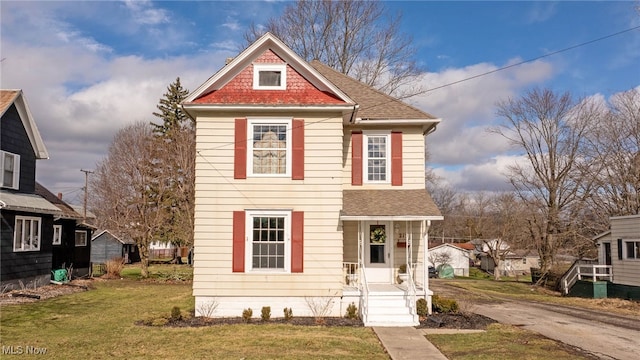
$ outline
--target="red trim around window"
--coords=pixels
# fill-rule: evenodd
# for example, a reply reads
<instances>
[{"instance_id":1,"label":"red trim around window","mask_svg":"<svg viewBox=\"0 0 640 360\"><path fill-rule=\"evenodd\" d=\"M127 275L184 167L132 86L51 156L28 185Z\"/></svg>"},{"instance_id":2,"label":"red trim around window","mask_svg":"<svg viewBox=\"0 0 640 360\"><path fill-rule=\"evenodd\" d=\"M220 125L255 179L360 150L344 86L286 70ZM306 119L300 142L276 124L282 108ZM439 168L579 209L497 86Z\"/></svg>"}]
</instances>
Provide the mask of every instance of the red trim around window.
<instances>
[{"instance_id":1,"label":"red trim around window","mask_svg":"<svg viewBox=\"0 0 640 360\"><path fill-rule=\"evenodd\" d=\"M304 180L304 119L293 119L292 124L292 180Z\"/></svg>"},{"instance_id":2,"label":"red trim around window","mask_svg":"<svg viewBox=\"0 0 640 360\"><path fill-rule=\"evenodd\" d=\"M402 148L403 144L402 139L402 132L391 132L391 182L392 186L403 186L403 169Z\"/></svg>"},{"instance_id":3,"label":"red trim around window","mask_svg":"<svg viewBox=\"0 0 640 360\"><path fill-rule=\"evenodd\" d=\"M234 156L234 179L246 179L247 159L247 118L239 118L235 120L235 134L234 141L235 145Z\"/></svg>"},{"instance_id":4,"label":"red trim around window","mask_svg":"<svg viewBox=\"0 0 640 360\"><path fill-rule=\"evenodd\" d=\"M363 134L360 132L353 132L352 135L352 185L362 185L363 181Z\"/></svg>"},{"instance_id":5,"label":"red trim around window","mask_svg":"<svg viewBox=\"0 0 640 360\"><path fill-rule=\"evenodd\" d=\"M232 261L232 272L245 272L245 211L233 211L233 238Z\"/></svg>"}]
</instances>

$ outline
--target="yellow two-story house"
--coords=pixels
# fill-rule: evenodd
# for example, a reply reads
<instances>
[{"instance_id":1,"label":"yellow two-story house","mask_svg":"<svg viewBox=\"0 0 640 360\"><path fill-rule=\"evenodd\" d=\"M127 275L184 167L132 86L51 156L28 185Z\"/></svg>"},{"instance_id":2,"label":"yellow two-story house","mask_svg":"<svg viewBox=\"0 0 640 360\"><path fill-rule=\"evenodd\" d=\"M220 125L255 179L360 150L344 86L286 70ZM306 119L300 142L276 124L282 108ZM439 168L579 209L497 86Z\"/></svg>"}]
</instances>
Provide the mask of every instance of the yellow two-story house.
<instances>
[{"instance_id":1,"label":"yellow two-story house","mask_svg":"<svg viewBox=\"0 0 640 360\"><path fill-rule=\"evenodd\" d=\"M440 120L315 61L307 63L273 35L267 33L234 58L192 93L182 104L184 111L196 121L196 165L193 293L195 297L197 316L222 317L242 316L243 309L252 308L256 317L264 306L271 307L273 316L282 316L284 307L291 309L294 316L344 316L348 304L355 303L365 325L388 326L414 325L418 323L415 302L420 298L431 299L425 262L428 229L432 221L443 218L425 188L425 137L434 131Z\"/></svg>"}]
</instances>

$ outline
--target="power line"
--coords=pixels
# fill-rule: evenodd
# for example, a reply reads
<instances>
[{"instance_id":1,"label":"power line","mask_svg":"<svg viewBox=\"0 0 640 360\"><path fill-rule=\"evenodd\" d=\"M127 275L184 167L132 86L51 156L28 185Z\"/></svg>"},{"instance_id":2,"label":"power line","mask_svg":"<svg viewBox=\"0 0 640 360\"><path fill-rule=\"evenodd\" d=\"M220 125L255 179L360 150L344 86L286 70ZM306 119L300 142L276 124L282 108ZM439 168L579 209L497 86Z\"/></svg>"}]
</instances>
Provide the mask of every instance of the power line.
<instances>
[{"instance_id":1,"label":"power line","mask_svg":"<svg viewBox=\"0 0 640 360\"><path fill-rule=\"evenodd\" d=\"M640 29L640 25L623 30L594 39L545 54L492 70L455 81L421 91L409 96L395 98L367 107L362 108L359 110L369 109L385 105L391 102L425 94L437 90L451 86L471 80L505 70L528 63L532 62L561 53L581 47L610 38L635 30ZM211 148L201 149L199 151L217 150L229 145L233 145L237 142L233 142L225 143ZM306 127L311 125L325 122L334 118L326 118L312 122L305 122L302 126ZM293 129L293 127L286 130L289 131Z\"/></svg>"}]
</instances>

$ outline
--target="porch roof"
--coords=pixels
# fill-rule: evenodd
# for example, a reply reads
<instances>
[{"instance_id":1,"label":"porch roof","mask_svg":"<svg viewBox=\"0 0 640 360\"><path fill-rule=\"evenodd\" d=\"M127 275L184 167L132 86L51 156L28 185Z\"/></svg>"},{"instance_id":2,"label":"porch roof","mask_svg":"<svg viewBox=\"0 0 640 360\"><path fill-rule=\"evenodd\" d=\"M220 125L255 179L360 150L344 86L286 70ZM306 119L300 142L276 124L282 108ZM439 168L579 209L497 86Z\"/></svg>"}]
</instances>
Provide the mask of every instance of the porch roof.
<instances>
[{"instance_id":1,"label":"porch roof","mask_svg":"<svg viewBox=\"0 0 640 360\"><path fill-rule=\"evenodd\" d=\"M340 216L341 220L442 220L443 218L438 208L428 193L425 189L417 189L413 190L343 190L343 207Z\"/></svg>"}]
</instances>

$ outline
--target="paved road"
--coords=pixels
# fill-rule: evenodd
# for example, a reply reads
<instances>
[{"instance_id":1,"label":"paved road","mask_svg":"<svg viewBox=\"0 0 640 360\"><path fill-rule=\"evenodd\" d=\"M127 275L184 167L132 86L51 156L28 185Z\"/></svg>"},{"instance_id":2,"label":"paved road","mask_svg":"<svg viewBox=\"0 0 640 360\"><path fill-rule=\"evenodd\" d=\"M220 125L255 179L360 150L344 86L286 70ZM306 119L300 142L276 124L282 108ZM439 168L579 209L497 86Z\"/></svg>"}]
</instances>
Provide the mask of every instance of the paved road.
<instances>
[{"instance_id":1,"label":"paved road","mask_svg":"<svg viewBox=\"0 0 640 360\"><path fill-rule=\"evenodd\" d=\"M635 360L640 358L640 313L637 317L631 316L621 316L590 310L551 304L544 304L535 302L515 301L502 298L497 301L470 304L464 305L471 311L494 319L502 323L512 324L575 347L603 359ZM441 293L453 298L463 290L452 287L440 280L431 283L431 287L435 294Z\"/></svg>"}]
</instances>

